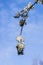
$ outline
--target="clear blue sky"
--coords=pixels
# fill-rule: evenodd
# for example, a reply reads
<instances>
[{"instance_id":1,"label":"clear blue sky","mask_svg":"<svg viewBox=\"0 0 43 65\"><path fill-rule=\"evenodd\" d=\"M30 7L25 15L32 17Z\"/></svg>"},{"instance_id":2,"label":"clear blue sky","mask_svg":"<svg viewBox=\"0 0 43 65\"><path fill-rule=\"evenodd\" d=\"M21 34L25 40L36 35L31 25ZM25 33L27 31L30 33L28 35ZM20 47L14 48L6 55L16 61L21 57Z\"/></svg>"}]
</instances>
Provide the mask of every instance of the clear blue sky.
<instances>
[{"instance_id":1,"label":"clear blue sky","mask_svg":"<svg viewBox=\"0 0 43 65\"><path fill-rule=\"evenodd\" d=\"M35 59L35 58L43 60L43 5L39 4L35 5L34 9L29 12L29 18L27 20L27 24L28 25L24 26L23 32L23 36L25 39L25 46L24 55L23 56L19 56L17 55L16 44L17 46L16 38L19 34L20 30L19 24L18 26L19 20L18 19L14 19L13 17L15 14L17 12L21 10L30 2L32 2L33 4L34 0L0 0L0 65L32 65L33 59Z\"/></svg>"}]
</instances>

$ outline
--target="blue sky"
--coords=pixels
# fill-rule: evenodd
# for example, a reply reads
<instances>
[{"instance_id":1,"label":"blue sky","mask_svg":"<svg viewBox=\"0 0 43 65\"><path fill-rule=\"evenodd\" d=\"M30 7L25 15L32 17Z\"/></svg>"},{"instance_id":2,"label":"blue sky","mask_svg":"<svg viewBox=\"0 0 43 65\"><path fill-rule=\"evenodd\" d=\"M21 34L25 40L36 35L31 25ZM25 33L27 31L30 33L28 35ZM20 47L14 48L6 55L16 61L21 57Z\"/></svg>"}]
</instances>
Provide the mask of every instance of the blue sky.
<instances>
[{"instance_id":1,"label":"blue sky","mask_svg":"<svg viewBox=\"0 0 43 65\"><path fill-rule=\"evenodd\" d=\"M28 25L24 26L22 37L23 36L25 40L25 46L24 55L23 56L19 56L17 55L16 44L17 46L16 38L19 34L20 33L19 20L20 19L15 19L12 17L16 14L15 13L21 10L30 2L32 2L33 4L34 0L6 0L8 1L4 0L0 0L0 65L32 65L34 59L42 60L43 62L43 5L39 4L36 5L38 6L35 5L34 9L30 11L28 16L29 16L27 20L27 24Z\"/></svg>"}]
</instances>

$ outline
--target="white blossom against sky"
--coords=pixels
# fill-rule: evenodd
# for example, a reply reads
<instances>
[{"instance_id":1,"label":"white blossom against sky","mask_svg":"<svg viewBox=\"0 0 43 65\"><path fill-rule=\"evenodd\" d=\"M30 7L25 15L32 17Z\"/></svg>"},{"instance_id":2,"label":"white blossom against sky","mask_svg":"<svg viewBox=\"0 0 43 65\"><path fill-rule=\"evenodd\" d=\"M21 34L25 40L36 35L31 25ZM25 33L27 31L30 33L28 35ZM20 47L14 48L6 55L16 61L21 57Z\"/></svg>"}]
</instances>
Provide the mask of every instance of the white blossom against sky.
<instances>
[{"instance_id":1,"label":"white blossom against sky","mask_svg":"<svg viewBox=\"0 0 43 65\"><path fill-rule=\"evenodd\" d=\"M26 22L27 22L27 25L25 26L24 27L22 36L25 38L25 44L24 55L23 56L19 56L17 55L16 44L17 46L16 38L19 34L20 33L20 29L19 24L18 24L20 19L15 19L12 17L16 14L15 13L21 10L30 2L32 2L33 4L34 0L0 0L0 65L32 65L32 62L34 58L37 58L43 60L43 5L41 4L39 4L35 5L34 9L29 12L28 16L29 16Z\"/></svg>"}]
</instances>

